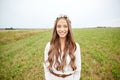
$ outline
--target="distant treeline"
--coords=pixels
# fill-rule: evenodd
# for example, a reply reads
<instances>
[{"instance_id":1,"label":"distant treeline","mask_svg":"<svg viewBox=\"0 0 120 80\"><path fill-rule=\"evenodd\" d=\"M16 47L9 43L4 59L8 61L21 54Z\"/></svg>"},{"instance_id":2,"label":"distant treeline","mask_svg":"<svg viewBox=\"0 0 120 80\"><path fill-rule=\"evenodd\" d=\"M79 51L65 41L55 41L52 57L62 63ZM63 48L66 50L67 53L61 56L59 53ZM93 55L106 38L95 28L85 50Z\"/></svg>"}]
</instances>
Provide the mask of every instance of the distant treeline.
<instances>
[{"instance_id":1,"label":"distant treeline","mask_svg":"<svg viewBox=\"0 0 120 80\"><path fill-rule=\"evenodd\" d=\"M105 26L98 26L97 28L108 28L108 27ZM110 28L110 27L109 28Z\"/></svg>"},{"instance_id":2,"label":"distant treeline","mask_svg":"<svg viewBox=\"0 0 120 80\"><path fill-rule=\"evenodd\" d=\"M0 28L0 30L32 30L30 29L35 30L33 29L37 30L36 29L38 30L39 29L46 29L44 30L48 29L52 29L50 28L15 28L11 27L9 28ZM103 26L98 26L96 27L87 27L90 28L120 28L120 27L115 27ZM74 29L74 28L73 27L73 29Z\"/></svg>"},{"instance_id":3,"label":"distant treeline","mask_svg":"<svg viewBox=\"0 0 120 80\"><path fill-rule=\"evenodd\" d=\"M120 28L120 27L116 27L106 26L97 26L97 28Z\"/></svg>"},{"instance_id":4,"label":"distant treeline","mask_svg":"<svg viewBox=\"0 0 120 80\"><path fill-rule=\"evenodd\" d=\"M5 30L16 30L12 27L8 28L5 28Z\"/></svg>"}]
</instances>

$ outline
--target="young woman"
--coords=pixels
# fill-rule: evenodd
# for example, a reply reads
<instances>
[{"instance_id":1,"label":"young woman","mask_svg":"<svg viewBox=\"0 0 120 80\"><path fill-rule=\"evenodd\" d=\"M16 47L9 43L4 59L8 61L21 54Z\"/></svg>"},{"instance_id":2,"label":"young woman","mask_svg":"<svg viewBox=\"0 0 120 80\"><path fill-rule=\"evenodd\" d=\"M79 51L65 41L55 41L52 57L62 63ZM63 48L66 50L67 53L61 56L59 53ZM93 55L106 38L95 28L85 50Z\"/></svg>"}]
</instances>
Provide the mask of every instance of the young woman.
<instances>
[{"instance_id":1,"label":"young woman","mask_svg":"<svg viewBox=\"0 0 120 80\"><path fill-rule=\"evenodd\" d=\"M71 26L71 22L68 18L67 16L61 16L56 19L54 27L51 41L47 43L46 48L45 46L44 62L45 60L44 64L45 78L47 80L80 80L81 64L81 60L80 49L79 44L75 42L73 36Z\"/></svg>"}]
</instances>

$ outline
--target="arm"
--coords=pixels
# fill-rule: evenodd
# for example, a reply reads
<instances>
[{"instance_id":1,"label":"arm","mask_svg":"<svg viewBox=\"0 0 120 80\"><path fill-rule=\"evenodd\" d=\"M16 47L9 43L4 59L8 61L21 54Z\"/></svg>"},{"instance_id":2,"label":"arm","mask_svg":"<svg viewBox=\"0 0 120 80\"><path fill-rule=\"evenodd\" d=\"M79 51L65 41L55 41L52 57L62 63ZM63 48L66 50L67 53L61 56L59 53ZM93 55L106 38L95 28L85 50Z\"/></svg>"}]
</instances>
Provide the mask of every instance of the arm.
<instances>
[{"instance_id":1,"label":"arm","mask_svg":"<svg viewBox=\"0 0 120 80\"><path fill-rule=\"evenodd\" d=\"M76 60L75 61L77 68L76 72L74 74L74 80L80 80L81 72L81 54L80 47L78 43L76 43L76 48L77 46L75 53Z\"/></svg>"},{"instance_id":2,"label":"arm","mask_svg":"<svg viewBox=\"0 0 120 80\"><path fill-rule=\"evenodd\" d=\"M48 53L50 46L50 42L48 42L45 48L44 52L44 70L45 76L45 80L50 80L51 78L50 77L51 75L48 68L47 67L47 63L45 63L45 62L48 58Z\"/></svg>"}]
</instances>

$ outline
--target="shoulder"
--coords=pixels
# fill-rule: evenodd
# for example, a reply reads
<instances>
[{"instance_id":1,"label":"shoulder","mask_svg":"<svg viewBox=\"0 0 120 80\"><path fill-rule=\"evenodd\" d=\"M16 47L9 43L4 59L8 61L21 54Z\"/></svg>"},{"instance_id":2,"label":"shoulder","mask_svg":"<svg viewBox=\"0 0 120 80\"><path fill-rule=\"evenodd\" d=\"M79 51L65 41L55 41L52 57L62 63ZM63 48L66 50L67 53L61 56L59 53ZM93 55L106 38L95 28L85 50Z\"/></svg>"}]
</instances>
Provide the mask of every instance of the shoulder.
<instances>
[{"instance_id":1,"label":"shoulder","mask_svg":"<svg viewBox=\"0 0 120 80\"><path fill-rule=\"evenodd\" d=\"M50 46L50 42L47 42L46 46Z\"/></svg>"},{"instance_id":2,"label":"shoulder","mask_svg":"<svg viewBox=\"0 0 120 80\"><path fill-rule=\"evenodd\" d=\"M50 42L47 42L47 43L45 47L45 48L47 51L50 47Z\"/></svg>"},{"instance_id":3,"label":"shoulder","mask_svg":"<svg viewBox=\"0 0 120 80\"><path fill-rule=\"evenodd\" d=\"M81 52L79 43L75 42L76 44L76 49L75 53L77 57L79 57Z\"/></svg>"},{"instance_id":4,"label":"shoulder","mask_svg":"<svg viewBox=\"0 0 120 80\"><path fill-rule=\"evenodd\" d=\"M79 43L75 42L76 44L76 52L80 52L80 47Z\"/></svg>"},{"instance_id":5,"label":"shoulder","mask_svg":"<svg viewBox=\"0 0 120 80\"><path fill-rule=\"evenodd\" d=\"M80 48L80 46L78 42L75 42L76 46L76 48Z\"/></svg>"}]
</instances>

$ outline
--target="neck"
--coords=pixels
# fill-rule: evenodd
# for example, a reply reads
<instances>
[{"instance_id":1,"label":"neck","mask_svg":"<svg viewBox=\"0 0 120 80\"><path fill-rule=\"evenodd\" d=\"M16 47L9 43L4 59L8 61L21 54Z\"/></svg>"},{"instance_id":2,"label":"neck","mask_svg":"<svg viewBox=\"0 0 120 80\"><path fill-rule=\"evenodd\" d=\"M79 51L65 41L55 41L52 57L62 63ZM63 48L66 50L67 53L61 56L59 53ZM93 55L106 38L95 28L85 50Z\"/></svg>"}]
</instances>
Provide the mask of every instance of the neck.
<instances>
[{"instance_id":1,"label":"neck","mask_svg":"<svg viewBox=\"0 0 120 80\"><path fill-rule=\"evenodd\" d=\"M60 38L61 50L63 51L64 50L65 42L66 39L64 38Z\"/></svg>"}]
</instances>

